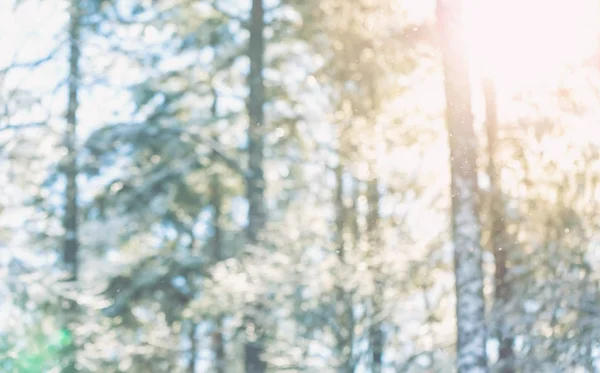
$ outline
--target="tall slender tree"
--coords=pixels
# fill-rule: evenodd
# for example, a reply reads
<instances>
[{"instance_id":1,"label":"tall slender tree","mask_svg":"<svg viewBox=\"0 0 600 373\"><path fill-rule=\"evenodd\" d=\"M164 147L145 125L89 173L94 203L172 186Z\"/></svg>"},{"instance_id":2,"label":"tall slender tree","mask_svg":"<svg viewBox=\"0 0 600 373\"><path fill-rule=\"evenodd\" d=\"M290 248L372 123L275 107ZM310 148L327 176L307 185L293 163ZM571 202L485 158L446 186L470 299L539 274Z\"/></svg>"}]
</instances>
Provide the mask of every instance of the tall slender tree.
<instances>
[{"instance_id":1,"label":"tall slender tree","mask_svg":"<svg viewBox=\"0 0 600 373\"><path fill-rule=\"evenodd\" d=\"M374 173L372 166L370 179L367 185L367 198L369 209L367 220L367 236L370 254L373 261L372 268L375 285L375 290L372 299L372 314L373 319L370 326L369 337L372 359L372 369L373 373L380 373L382 370L382 363L384 343L383 325L381 321L382 315L382 305L381 298L383 290L381 284L381 267L379 264L378 250L382 244L379 229L379 212L380 198L378 188L378 179Z\"/></svg>"},{"instance_id":2,"label":"tall slender tree","mask_svg":"<svg viewBox=\"0 0 600 373\"><path fill-rule=\"evenodd\" d=\"M82 11L80 1L72 0L69 9L69 45L68 94L67 109L65 117L66 121L65 143L66 153L63 166L66 183L64 217L63 225L64 231L64 243L62 259L70 283L77 281L79 265L78 256L79 247L78 234L78 201L77 178L77 151L76 146L77 112L79 104L78 97L80 82L80 53L81 31ZM77 348L71 326L76 312L76 302L69 300L64 302L65 321L64 332L67 337L67 344L64 349L65 354L62 372L69 373L78 371L77 366Z\"/></svg>"},{"instance_id":3,"label":"tall slender tree","mask_svg":"<svg viewBox=\"0 0 600 373\"><path fill-rule=\"evenodd\" d=\"M211 242L212 254L212 259L215 264L224 259L223 250L222 218L223 212L223 186L218 171L214 171L210 180L210 204L213 212L212 217L212 238ZM223 320L221 315L218 315L215 321L215 329L212 335L212 344L214 363L214 373L225 373L225 349L222 330L223 326ZM211 108L212 116L216 118L218 107L218 98L217 93L213 88L213 104ZM218 155L214 149L211 155L213 163L217 164L220 160Z\"/></svg>"},{"instance_id":4,"label":"tall slender tree","mask_svg":"<svg viewBox=\"0 0 600 373\"><path fill-rule=\"evenodd\" d=\"M510 286L507 276L508 265L507 260L510 250L510 243L507 236L505 211L501 184L500 173L496 162L498 154L498 130L497 107L495 85L491 75L485 75L484 80L484 94L486 113L486 128L488 148L488 174L490 181L491 197L489 214L491 227L490 242L495 261L494 286L494 307L496 311L496 316L494 323L499 345L497 369L498 373L515 373L513 339L510 332L510 328L506 321L505 313L509 304Z\"/></svg>"},{"instance_id":5,"label":"tall slender tree","mask_svg":"<svg viewBox=\"0 0 600 373\"><path fill-rule=\"evenodd\" d=\"M352 306L352 294L344 288L344 282L340 281L335 288L335 300L334 307L336 311L336 321L338 325L335 335L336 350L338 354L339 363L337 371L340 373L353 373L355 370L354 347L354 335L355 323ZM339 162L335 169L336 188L334 197L335 215L335 246L343 275L347 267L347 249L344 238L345 226L348 222L348 209L344 203L344 196L345 192L343 180L344 176L344 154L343 150L346 146L346 140L342 133L340 141L341 145L338 151ZM356 239L358 234L354 234Z\"/></svg>"},{"instance_id":6,"label":"tall slender tree","mask_svg":"<svg viewBox=\"0 0 600 373\"><path fill-rule=\"evenodd\" d=\"M257 244L260 232L264 227L266 220L266 209L264 192L265 186L263 163L264 133L265 129L264 120L264 112L265 94L263 74L264 54L264 6L262 0L253 0L251 9L250 34L248 49L248 55L250 62L250 69L248 79L249 91L248 104L248 143L247 147L248 155L248 174L246 180L246 195L248 202L248 219L246 233L249 244ZM248 322L246 333L249 339L245 345L245 359L244 364L246 373L263 373L266 369L266 363L262 356L264 352L262 331L255 320Z\"/></svg>"},{"instance_id":7,"label":"tall slender tree","mask_svg":"<svg viewBox=\"0 0 600 373\"><path fill-rule=\"evenodd\" d=\"M213 210L213 234L211 243L213 250L213 258L216 262L223 260L222 247L221 217L222 213L223 196L221 190L222 186L218 175L214 174L211 178L211 203ZM225 349L222 330L223 326L222 316L218 315L215 321L215 329L212 335L212 344L214 363L214 373L225 373Z\"/></svg>"},{"instance_id":8,"label":"tall slender tree","mask_svg":"<svg viewBox=\"0 0 600 373\"><path fill-rule=\"evenodd\" d=\"M380 222L380 199L378 169L378 147L384 145L378 142L379 127L377 121L377 114L380 109L378 93L375 84L378 70L373 71L373 66L367 66L368 84L366 88L369 98L369 106L366 111L373 122L371 126L372 142L367 155L369 166L369 179L367 183L367 202L368 206L367 221L367 237L372 274L374 282L374 290L371 301L372 305L372 319L369 329L369 341L371 352L373 373L380 373L382 369L384 342L384 329L382 323L382 306L383 280L381 261L381 256L383 241L381 237Z\"/></svg>"},{"instance_id":9,"label":"tall slender tree","mask_svg":"<svg viewBox=\"0 0 600 373\"><path fill-rule=\"evenodd\" d=\"M470 85L467 58L467 52L462 19L462 0L437 0L438 28L441 46L445 81L446 111L450 150L452 210L452 231L454 250L456 293L457 345L457 373L487 373L485 306L483 291L484 280L482 267L481 226L479 218L479 207L476 162L476 138L473 126Z\"/></svg>"}]
</instances>

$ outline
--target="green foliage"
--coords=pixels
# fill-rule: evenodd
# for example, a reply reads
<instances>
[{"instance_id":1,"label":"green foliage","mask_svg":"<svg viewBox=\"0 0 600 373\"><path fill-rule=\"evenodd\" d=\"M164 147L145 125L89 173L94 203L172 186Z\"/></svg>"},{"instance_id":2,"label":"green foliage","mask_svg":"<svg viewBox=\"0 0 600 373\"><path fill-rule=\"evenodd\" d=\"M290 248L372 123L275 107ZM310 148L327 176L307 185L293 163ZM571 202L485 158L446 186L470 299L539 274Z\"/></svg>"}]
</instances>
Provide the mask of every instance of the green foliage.
<instances>
[{"instance_id":1,"label":"green foliage","mask_svg":"<svg viewBox=\"0 0 600 373\"><path fill-rule=\"evenodd\" d=\"M65 330L57 329L50 333L45 333L40 330L32 329L26 332L20 340L9 340L5 337L2 344L2 356L4 356L0 361L0 365L3 372L26 373L42 373L47 372L56 366L60 359L60 351L71 344L72 339L69 331Z\"/></svg>"}]
</instances>

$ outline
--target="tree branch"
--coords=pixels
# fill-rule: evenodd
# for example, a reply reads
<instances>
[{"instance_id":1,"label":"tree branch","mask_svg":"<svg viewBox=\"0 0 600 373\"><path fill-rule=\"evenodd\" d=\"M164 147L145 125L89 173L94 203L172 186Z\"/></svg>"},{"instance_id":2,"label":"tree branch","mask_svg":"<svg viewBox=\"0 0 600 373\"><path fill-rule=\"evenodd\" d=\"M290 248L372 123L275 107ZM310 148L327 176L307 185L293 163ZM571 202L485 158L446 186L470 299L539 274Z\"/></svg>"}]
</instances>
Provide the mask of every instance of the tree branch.
<instances>
[{"instance_id":1,"label":"tree branch","mask_svg":"<svg viewBox=\"0 0 600 373\"><path fill-rule=\"evenodd\" d=\"M0 126L0 132L12 130L17 130L30 128L34 128L41 127L46 125L46 122L29 122L31 123L11 124L7 124L3 126Z\"/></svg>"},{"instance_id":2,"label":"tree branch","mask_svg":"<svg viewBox=\"0 0 600 373\"><path fill-rule=\"evenodd\" d=\"M221 146L218 142L209 137L204 136L198 133L184 132L199 142L206 144L224 163L228 167L235 172L239 174L245 179L249 178L249 174L248 171L243 169L240 164L233 159L229 157Z\"/></svg>"},{"instance_id":3,"label":"tree branch","mask_svg":"<svg viewBox=\"0 0 600 373\"><path fill-rule=\"evenodd\" d=\"M30 69L38 67L44 63L49 61L53 59L62 48L64 42L59 42L57 46L46 56L34 61L18 62L12 63L5 67L0 70L0 75L6 74L13 69Z\"/></svg>"},{"instance_id":4,"label":"tree branch","mask_svg":"<svg viewBox=\"0 0 600 373\"><path fill-rule=\"evenodd\" d=\"M199 257L186 257L181 259L152 256L135 267L129 275L120 275L112 279L103 293L113 299L113 304L103 309L102 314L107 317L115 317L121 315L129 308L131 303L141 298L144 293L155 290L160 284L165 283L178 276L184 276L192 272L197 272L206 276L205 261ZM161 271L161 267L167 269Z\"/></svg>"}]
</instances>

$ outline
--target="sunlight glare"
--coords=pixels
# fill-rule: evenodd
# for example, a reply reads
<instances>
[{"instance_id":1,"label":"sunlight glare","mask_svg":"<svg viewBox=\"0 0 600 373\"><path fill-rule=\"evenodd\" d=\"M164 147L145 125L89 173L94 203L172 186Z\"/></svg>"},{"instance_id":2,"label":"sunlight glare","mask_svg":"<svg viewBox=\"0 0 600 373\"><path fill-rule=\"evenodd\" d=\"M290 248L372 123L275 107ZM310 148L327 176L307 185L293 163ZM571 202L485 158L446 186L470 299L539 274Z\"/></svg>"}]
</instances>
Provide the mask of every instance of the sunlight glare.
<instances>
[{"instance_id":1,"label":"sunlight glare","mask_svg":"<svg viewBox=\"0 0 600 373\"><path fill-rule=\"evenodd\" d=\"M545 80L555 78L568 67L583 63L595 53L598 42L598 32L599 1L592 0L465 0L465 14L471 58L502 84L520 86Z\"/></svg>"}]
</instances>

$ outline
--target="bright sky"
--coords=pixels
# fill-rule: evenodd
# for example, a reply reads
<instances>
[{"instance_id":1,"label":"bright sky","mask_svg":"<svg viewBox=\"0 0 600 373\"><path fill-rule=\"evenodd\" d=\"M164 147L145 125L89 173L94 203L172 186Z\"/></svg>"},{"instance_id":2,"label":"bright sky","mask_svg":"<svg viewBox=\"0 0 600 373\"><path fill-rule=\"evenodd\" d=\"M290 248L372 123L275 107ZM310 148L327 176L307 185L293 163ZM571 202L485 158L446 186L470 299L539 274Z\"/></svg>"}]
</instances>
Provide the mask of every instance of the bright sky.
<instances>
[{"instance_id":1,"label":"bright sky","mask_svg":"<svg viewBox=\"0 0 600 373\"><path fill-rule=\"evenodd\" d=\"M591 57L596 51L598 43L598 28L600 17L600 0L467 0L466 14L472 62L486 65L492 70L498 82L512 89L517 89L530 84L536 84L548 79L555 79L570 65L576 65Z\"/></svg>"}]
</instances>

